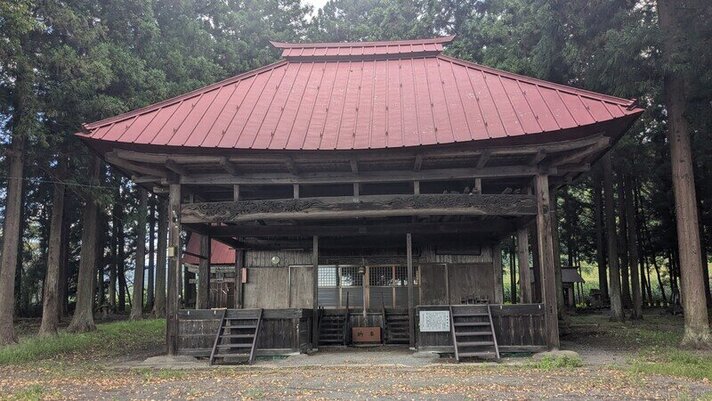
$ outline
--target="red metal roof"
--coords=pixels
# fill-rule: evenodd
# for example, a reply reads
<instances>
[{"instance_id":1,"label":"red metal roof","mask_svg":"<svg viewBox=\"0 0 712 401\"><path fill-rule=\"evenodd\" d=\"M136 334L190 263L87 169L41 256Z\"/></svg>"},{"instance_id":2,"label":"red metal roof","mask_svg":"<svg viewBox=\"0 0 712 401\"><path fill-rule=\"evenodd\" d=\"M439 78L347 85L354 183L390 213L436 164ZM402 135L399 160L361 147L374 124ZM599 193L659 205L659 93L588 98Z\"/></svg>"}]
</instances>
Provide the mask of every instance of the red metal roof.
<instances>
[{"instance_id":1,"label":"red metal roof","mask_svg":"<svg viewBox=\"0 0 712 401\"><path fill-rule=\"evenodd\" d=\"M442 45L453 38L447 37L417 41L315 44L274 44L283 49L284 60L162 102L114 117L86 125L81 137L117 143L215 149L308 150L347 150L391 148L473 141L555 132L639 115L642 111L632 101L531 78L441 55Z\"/></svg>"},{"instance_id":2,"label":"red metal roof","mask_svg":"<svg viewBox=\"0 0 712 401\"><path fill-rule=\"evenodd\" d=\"M211 242L211 265L234 265L235 261L235 250L224 244L213 239ZM200 258L193 255L200 255L201 253L200 247L201 235L196 233L192 233L188 241L187 248L187 253L183 255L183 262L187 264L196 265L200 264Z\"/></svg>"}]
</instances>

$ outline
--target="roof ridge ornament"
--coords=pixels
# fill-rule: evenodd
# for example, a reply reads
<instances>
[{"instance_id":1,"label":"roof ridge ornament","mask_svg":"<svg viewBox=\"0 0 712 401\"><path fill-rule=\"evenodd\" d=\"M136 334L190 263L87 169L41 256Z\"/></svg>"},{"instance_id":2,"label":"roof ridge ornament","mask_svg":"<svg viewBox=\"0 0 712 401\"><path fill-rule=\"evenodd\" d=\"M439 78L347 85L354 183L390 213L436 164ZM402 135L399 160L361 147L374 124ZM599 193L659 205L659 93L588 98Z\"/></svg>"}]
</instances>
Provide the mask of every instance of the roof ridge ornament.
<instances>
[{"instance_id":1,"label":"roof ridge ornament","mask_svg":"<svg viewBox=\"0 0 712 401\"><path fill-rule=\"evenodd\" d=\"M387 41L353 42L294 43L270 41L273 46L282 50L282 57L288 60L303 60L308 59L331 60L338 59L361 60L386 59L391 58L436 56L442 52L444 45L450 43L456 37L452 35L432 38L407 40Z\"/></svg>"}]
</instances>

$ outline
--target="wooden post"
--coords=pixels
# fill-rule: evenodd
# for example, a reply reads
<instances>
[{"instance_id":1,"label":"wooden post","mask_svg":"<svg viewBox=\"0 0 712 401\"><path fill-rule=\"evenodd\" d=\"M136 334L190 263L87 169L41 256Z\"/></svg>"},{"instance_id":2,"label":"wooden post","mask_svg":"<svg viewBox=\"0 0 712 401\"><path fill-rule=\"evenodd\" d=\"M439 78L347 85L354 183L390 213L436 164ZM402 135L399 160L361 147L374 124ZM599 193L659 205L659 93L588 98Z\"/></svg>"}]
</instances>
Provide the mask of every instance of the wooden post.
<instances>
[{"instance_id":1,"label":"wooden post","mask_svg":"<svg viewBox=\"0 0 712 401\"><path fill-rule=\"evenodd\" d=\"M235 283L234 292L235 296L234 303L234 308L241 309L243 304L242 297L243 290L242 275L243 270L244 266L244 250L240 249L235 249Z\"/></svg>"},{"instance_id":2,"label":"wooden post","mask_svg":"<svg viewBox=\"0 0 712 401\"><path fill-rule=\"evenodd\" d=\"M210 289L210 270L211 248L211 239L209 235L201 235L200 246L200 253L203 258L199 260L198 284L198 294L197 298L196 309L209 309L210 307L209 297Z\"/></svg>"},{"instance_id":3,"label":"wooden post","mask_svg":"<svg viewBox=\"0 0 712 401\"><path fill-rule=\"evenodd\" d=\"M557 311L557 302L554 259L554 254L550 208L550 201L548 181L548 175L538 174L536 179L537 214L536 221L539 256L539 264L541 271L541 282L542 300L545 305L546 338L547 346L551 349L558 349L560 344Z\"/></svg>"},{"instance_id":4,"label":"wooden post","mask_svg":"<svg viewBox=\"0 0 712 401\"><path fill-rule=\"evenodd\" d=\"M520 303L527 304L532 302L531 273L529 263L529 246L528 231L526 227L520 227L517 231L517 246L516 246L519 270L520 292Z\"/></svg>"},{"instance_id":5,"label":"wooden post","mask_svg":"<svg viewBox=\"0 0 712 401\"><path fill-rule=\"evenodd\" d=\"M420 193L420 181L417 181L417 180L413 182L414 192L415 195L419 195Z\"/></svg>"},{"instance_id":6,"label":"wooden post","mask_svg":"<svg viewBox=\"0 0 712 401\"><path fill-rule=\"evenodd\" d=\"M414 308L414 292L413 285L414 279L412 251L412 234L407 232L406 237L407 270L408 284L408 306L409 328L410 347L415 347Z\"/></svg>"},{"instance_id":7,"label":"wooden post","mask_svg":"<svg viewBox=\"0 0 712 401\"><path fill-rule=\"evenodd\" d=\"M312 342L312 348L318 348L319 333L318 332L319 325L318 324L318 273L319 237L315 235L313 238L312 259L313 269L313 307Z\"/></svg>"},{"instance_id":8,"label":"wooden post","mask_svg":"<svg viewBox=\"0 0 712 401\"><path fill-rule=\"evenodd\" d=\"M181 227L180 223L181 201L181 189L180 184L170 184L169 189L169 211L168 256L167 305L167 326L166 335L168 355L172 356L177 355L178 341L178 328L177 315L179 307L179 299L178 294L180 290L181 271L180 268L181 263L179 254L180 248L180 235Z\"/></svg>"},{"instance_id":9,"label":"wooden post","mask_svg":"<svg viewBox=\"0 0 712 401\"><path fill-rule=\"evenodd\" d=\"M492 249L493 257L494 283L494 299L492 303L503 304L503 270L502 265L501 244L502 243L498 242L493 245Z\"/></svg>"}]
</instances>

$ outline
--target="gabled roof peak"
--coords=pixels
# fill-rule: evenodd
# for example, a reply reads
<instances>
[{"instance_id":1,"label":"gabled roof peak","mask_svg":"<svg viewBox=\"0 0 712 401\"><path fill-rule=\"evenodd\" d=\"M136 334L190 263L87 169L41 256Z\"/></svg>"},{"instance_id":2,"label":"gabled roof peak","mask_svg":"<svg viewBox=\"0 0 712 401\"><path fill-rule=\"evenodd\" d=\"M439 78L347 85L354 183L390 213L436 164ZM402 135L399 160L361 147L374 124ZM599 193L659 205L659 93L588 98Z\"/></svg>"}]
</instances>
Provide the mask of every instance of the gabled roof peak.
<instances>
[{"instance_id":1,"label":"gabled roof peak","mask_svg":"<svg viewBox=\"0 0 712 401\"><path fill-rule=\"evenodd\" d=\"M282 50L282 57L289 60L318 59L366 59L400 57L412 57L435 56L442 52L444 44L450 43L454 39L453 35L433 38L424 39L389 41L361 42L302 43L269 42L274 46Z\"/></svg>"}]
</instances>

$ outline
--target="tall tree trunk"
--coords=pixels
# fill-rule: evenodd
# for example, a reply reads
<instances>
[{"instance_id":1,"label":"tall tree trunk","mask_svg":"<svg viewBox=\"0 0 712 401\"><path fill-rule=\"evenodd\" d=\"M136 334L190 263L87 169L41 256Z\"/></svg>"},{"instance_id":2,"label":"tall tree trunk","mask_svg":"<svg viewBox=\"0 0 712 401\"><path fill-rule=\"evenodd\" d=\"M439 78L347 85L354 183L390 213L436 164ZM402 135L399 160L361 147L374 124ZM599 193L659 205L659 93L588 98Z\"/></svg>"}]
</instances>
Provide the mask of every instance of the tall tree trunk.
<instances>
[{"instance_id":1,"label":"tall tree trunk","mask_svg":"<svg viewBox=\"0 0 712 401\"><path fill-rule=\"evenodd\" d=\"M16 61L15 93L13 97L12 134L11 144L7 151L8 163L5 214L5 219L3 225L2 254L0 258L0 346L17 342L14 326L16 273L18 269L18 263L22 263L20 247L22 232L22 217L25 145L36 118L33 108L34 98L34 82L32 68L22 54Z\"/></svg>"},{"instance_id":2,"label":"tall tree trunk","mask_svg":"<svg viewBox=\"0 0 712 401\"><path fill-rule=\"evenodd\" d=\"M155 297L154 288L155 284L155 225L156 221L155 217L156 207L156 197L152 195L149 210L149 245L148 256L147 299L147 310L152 311Z\"/></svg>"},{"instance_id":3,"label":"tall tree trunk","mask_svg":"<svg viewBox=\"0 0 712 401\"><path fill-rule=\"evenodd\" d=\"M76 299L76 306L72 320L68 328L69 332L82 332L91 331L96 329L93 316L95 268L97 248L98 226L98 206L97 201L93 196L88 195L82 221L82 235ZM91 155L88 167L91 185L97 185L99 181L100 165L98 157Z\"/></svg>"},{"instance_id":4,"label":"tall tree trunk","mask_svg":"<svg viewBox=\"0 0 712 401\"><path fill-rule=\"evenodd\" d=\"M622 321L624 317L621 294L621 285L618 256L614 199L613 188L613 177L611 156L610 152L603 157L604 191L606 225L608 249L609 291L611 309L611 320L618 321Z\"/></svg>"},{"instance_id":5,"label":"tall tree trunk","mask_svg":"<svg viewBox=\"0 0 712 401\"><path fill-rule=\"evenodd\" d=\"M633 309L630 319L642 319L642 304L641 277L639 273L638 260L638 246L637 229L634 204L633 199L633 181L629 175L626 175L624 181L625 203L625 210L627 225L628 249Z\"/></svg>"},{"instance_id":6,"label":"tall tree trunk","mask_svg":"<svg viewBox=\"0 0 712 401\"><path fill-rule=\"evenodd\" d=\"M39 331L39 335L52 335L56 334L61 314L61 298L59 297L60 291L61 270L62 239L64 211L65 185L62 180L64 177L65 161L60 159L57 171L57 180L54 185L51 223L50 224L50 236L48 245L47 262L47 269L44 284L42 319L41 325Z\"/></svg>"},{"instance_id":7,"label":"tall tree trunk","mask_svg":"<svg viewBox=\"0 0 712 401\"><path fill-rule=\"evenodd\" d=\"M628 252L629 248L627 235L628 231L628 224L626 212L624 184L623 173L619 174L617 190L618 192L618 203L617 207L619 211L619 228L618 237L619 241L618 248L620 259L621 289L622 301L624 308L629 309L633 307L631 292L629 264L630 260Z\"/></svg>"},{"instance_id":8,"label":"tall tree trunk","mask_svg":"<svg viewBox=\"0 0 712 401\"><path fill-rule=\"evenodd\" d=\"M146 247L145 248L146 238L147 197L147 192L143 187L138 187L139 199L137 223L136 238L137 245L135 255L136 255L133 292L133 301L130 316L131 320L141 319L143 311L143 300L144 278Z\"/></svg>"},{"instance_id":9,"label":"tall tree trunk","mask_svg":"<svg viewBox=\"0 0 712 401\"><path fill-rule=\"evenodd\" d=\"M698 220L689 124L685 115L687 103L685 88L685 76L674 68L677 61L674 55L686 46L682 25L689 22L678 15L679 2L672 0L657 0L659 23L663 36L663 56L668 68L664 80L664 96L668 119L668 140L670 144L673 188L674 194L678 244L680 262L681 296L683 302L685 329L682 344L690 346L707 346L712 342L704 286Z\"/></svg>"},{"instance_id":10,"label":"tall tree trunk","mask_svg":"<svg viewBox=\"0 0 712 401\"><path fill-rule=\"evenodd\" d=\"M103 211L99 210L97 220L98 233L97 238L97 243L96 247L97 251L95 256L96 260L95 265L97 270L96 271L95 291L96 305L99 307L105 307L105 290L104 286L105 266L105 258L104 251L106 246L108 223L107 217Z\"/></svg>"},{"instance_id":11,"label":"tall tree trunk","mask_svg":"<svg viewBox=\"0 0 712 401\"><path fill-rule=\"evenodd\" d=\"M5 213L5 219L3 227L3 236L2 253L0 261L0 346L16 342L16 337L13 324L15 304L15 277L18 261L18 250L21 233L21 215L25 138L24 134L14 134L10 148Z\"/></svg>"},{"instance_id":12,"label":"tall tree trunk","mask_svg":"<svg viewBox=\"0 0 712 401\"><path fill-rule=\"evenodd\" d=\"M155 301L153 307L153 315L160 318L166 316L166 272L167 240L168 218L168 209L166 200L158 198L158 209L157 250L157 254L155 282Z\"/></svg>"},{"instance_id":13,"label":"tall tree trunk","mask_svg":"<svg viewBox=\"0 0 712 401\"><path fill-rule=\"evenodd\" d=\"M598 266L599 288L601 292L601 296L604 301L607 301L609 297L608 292L604 238L603 231L603 206L601 180L601 171L599 166L594 170L593 179L593 191L594 213L595 226L596 246L596 258Z\"/></svg>"},{"instance_id":14,"label":"tall tree trunk","mask_svg":"<svg viewBox=\"0 0 712 401\"><path fill-rule=\"evenodd\" d=\"M69 290L69 266L70 248L69 250L70 242L70 225L68 219L63 217L62 232L61 259L60 301L60 309L58 319L61 321L64 317L68 315L69 311L68 288ZM68 206L69 202L65 199L64 204L65 208L64 212L64 216L68 215L67 211L69 210Z\"/></svg>"}]
</instances>

